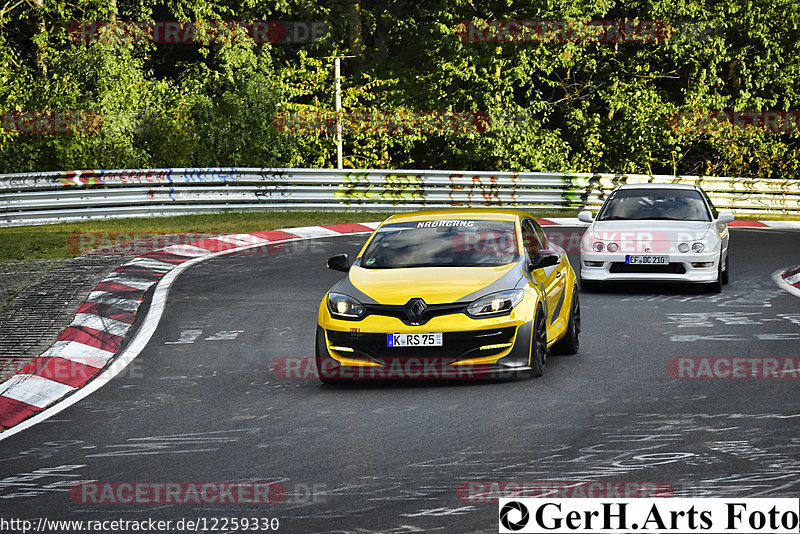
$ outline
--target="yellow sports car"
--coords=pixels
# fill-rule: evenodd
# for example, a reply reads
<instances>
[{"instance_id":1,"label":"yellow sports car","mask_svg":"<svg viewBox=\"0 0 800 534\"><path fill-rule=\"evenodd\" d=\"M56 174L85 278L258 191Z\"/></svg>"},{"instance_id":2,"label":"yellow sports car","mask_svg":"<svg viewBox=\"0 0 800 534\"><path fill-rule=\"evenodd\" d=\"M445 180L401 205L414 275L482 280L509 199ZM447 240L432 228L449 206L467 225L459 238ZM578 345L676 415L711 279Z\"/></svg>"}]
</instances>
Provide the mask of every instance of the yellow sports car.
<instances>
[{"instance_id":1,"label":"yellow sports car","mask_svg":"<svg viewBox=\"0 0 800 534\"><path fill-rule=\"evenodd\" d=\"M349 273L329 290L319 306L316 340L316 360L319 377L324 382L346 379L439 378L473 378L527 375L542 376L549 350L574 355L579 348L580 310L576 276L563 249L549 241L534 217L523 211L491 209L445 209L392 215L375 230L351 265L345 253L329 258L327 267Z\"/></svg>"}]
</instances>

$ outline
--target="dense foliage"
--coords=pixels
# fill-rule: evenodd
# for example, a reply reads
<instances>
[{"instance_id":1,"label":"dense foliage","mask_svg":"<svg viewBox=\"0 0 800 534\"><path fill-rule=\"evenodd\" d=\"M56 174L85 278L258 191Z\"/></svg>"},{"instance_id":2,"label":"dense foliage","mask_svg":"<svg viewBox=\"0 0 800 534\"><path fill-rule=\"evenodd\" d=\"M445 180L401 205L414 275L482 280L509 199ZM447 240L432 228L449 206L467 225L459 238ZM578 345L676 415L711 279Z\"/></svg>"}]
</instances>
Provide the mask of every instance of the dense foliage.
<instances>
[{"instance_id":1,"label":"dense foliage","mask_svg":"<svg viewBox=\"0 0 800 534\"><path fill-rule=\"evenodd\" d=\"M335 135L328 133L285 134L274 127L273 118L280 113L334 109L332 55L354 56L342 60L344 110L421 111L481 111L494 120L486 132L458 133L374 131L344 134L344 167L691 174L790 178L800 169L800 133L793 131L771 132L756 128L679 129L670 120L676 113L712 110L763 111L800 110L800 5L792 0L550 0L535 2L452 0L348 0L344 2L309 0L117 0L110 3L97 0L0 0L0 111L88 110L102 115L104 124L98 132L61 134L0 131L0 172L62 169L236 166L281 167L332 167L336 161ZM325 38L306 44L222 42L192 44L76 43L68 33L71 23L110 20L125 21L179 20L323 21L330 31ZM464 42L458 37L464 21L501 20L658 20L673 28L672 37L654 42L597 42L590 39L534 42Z\"/></svg>"}]
</instances>

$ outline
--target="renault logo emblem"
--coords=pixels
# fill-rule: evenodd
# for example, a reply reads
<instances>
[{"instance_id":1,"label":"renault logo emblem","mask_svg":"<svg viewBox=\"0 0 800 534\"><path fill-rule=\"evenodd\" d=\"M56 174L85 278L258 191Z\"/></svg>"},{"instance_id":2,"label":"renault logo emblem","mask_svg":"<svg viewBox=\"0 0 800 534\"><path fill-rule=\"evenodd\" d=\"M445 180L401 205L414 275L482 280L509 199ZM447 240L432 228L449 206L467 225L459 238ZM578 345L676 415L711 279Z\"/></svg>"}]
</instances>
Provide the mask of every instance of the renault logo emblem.
<instances>
[{"instance_id":1,"label":"renault logo emblem","mask_svg":"<svg viewBox=\"0 0 800 534\"><path fill-rule=\"evenodd\" d=\"M405 311L409 321L412 323L419 323L423 315L427 308L427 306L424 301L420 298L416 298L409 300L405 306Z\"/></svg>"}]
</instances>

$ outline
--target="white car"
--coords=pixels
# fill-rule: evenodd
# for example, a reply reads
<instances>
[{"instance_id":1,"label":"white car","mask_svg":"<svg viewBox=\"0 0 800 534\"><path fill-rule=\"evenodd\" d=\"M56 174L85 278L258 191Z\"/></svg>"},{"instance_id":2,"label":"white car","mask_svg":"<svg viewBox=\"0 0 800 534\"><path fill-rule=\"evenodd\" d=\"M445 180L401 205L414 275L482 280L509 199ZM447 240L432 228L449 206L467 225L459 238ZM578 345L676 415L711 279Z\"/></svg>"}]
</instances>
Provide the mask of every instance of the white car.
<instances>
[{"instance_id":1,"label":"white car","mask_svg":"<svg viewBox=\"0 0 800 534\"><path fill-rule=\"evenodd\" d=\"M595 219L590 211L582 211L578 217L580 221L590 223L582 238L580 275L582 288L590 288L602 281L658 281L703 283L709 292L719 292L729 279L728 258L729 231L726 224L734 220L733 213L725 211L717 212L705 192L697 186L666 183L624 185L614 190L605 201Z\"/></svg>"}]
</instances>

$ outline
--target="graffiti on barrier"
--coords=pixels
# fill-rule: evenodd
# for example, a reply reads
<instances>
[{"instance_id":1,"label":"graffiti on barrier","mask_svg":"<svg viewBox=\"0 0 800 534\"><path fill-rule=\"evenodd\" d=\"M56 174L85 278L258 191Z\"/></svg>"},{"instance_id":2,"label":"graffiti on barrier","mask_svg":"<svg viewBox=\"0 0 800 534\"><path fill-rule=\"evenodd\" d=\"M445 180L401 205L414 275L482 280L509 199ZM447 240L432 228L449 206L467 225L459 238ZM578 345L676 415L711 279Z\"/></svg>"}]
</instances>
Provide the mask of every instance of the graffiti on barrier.
<instances>
[{"instance_id":1,"label":"graffiti on barrier","mask_svg":"<svg viewBox=\"0 0 800 534\"><path fill-rule=\"evenodd\" d=\"M334 196L348 201L357 203L369 197L370 182L368 173L364 172L349 172L344 174L342 182L339 187Z\"/></svg>"},{"instance_id":2,"label":"graffiti on barrier","mask_svg":"<svg viewBox=\"0 0 800 534\"><path fill-rule=\"evenodd\" d=\"M500 195L510 193L512 202L516 202L516 193L518 173L512 173L511 178L512 184L510 192L505 185L501 191L497 176L493 174L488 176L474 175L469 177L459 173L453 173L448 176L450 205L455 207L482 204L488 206L501 206L507 202ZM464 197L466 201L461 200Z\"/></svg>"},{"instance_id":3,"label":"graffiti on barrier","mask_svg":"<svg viewBox=\"0 0 800 534\"><path fill-rule=\"evenodd\" d=\"M31 189L47 189L57 187L61 184L61 177L63 173L54 174L52 173L32 173L26 174L9 175L8 177L0 178L0 189L16 190Z\"/></svg>"},{"instance_id":4,"label":"graffiti on barrier","mask_svg":"<svg viewBox=\"0 0 800 534\"><path fill-rule=\"evenodd\" d=\"M70 171L65 173L58 179L61 185L67 188L112 185L129 185L154 184L171 182L172 169L147 169L145 170L110 170L88 171Z\"/></svg>"},{"instance_id":5,"label":"graffiti on barrier","mask_svg":"<svg viewBox=\"0 0 800 534\"><path fill-rule=\"evenodd\" d=\"M385 174L386 184L383 191L380 195L380 198L389 200L394 205L401 204L406 202L419 203L425 204L425 188L423 179L421 175L400 174L402 175Z\"/></svg>"},{"instance_id":6,"label":"graffiti on barrier","mask_svg":"<svg viewBox=\"0 0 800 534\"><path fill-rule=\"evenodd\" d=\"M268 198L281 197L287 196L286 183L290 175L284 169L276 168L262 168L257 173L259 180L266 183L258 187L255 193L256 197L263 200Z\"/></svg>"},{"instance_id":7,"label":"graffiti on barrier","mask_svg":"<svg viewBox=\"0 0 800 534\"><path fill-rule=\"evenodd\" d=\"M185 183L204 182L234 182L239 181L239 171L235 168L187 168L183 170L183 180ZM175 179L179 177L181 173L176 173Z\"/></svg>"},{"instance_id":8,"label":"graffiti on barrier","mask_svg":"<svg viewBox=\"0 0 800 534\"><path fill-rule=\"evenodd\" d=\"M418 203L425 204L426 200L425 195L424 180L421 175L387 173L382 175L371 175L365 172L348 172L343 175L342 183L334 194L335 197L346 200L348 204L354 203L358 204L371 201L382 201L397 205L408 203Z\"/></svg>"},{"instance_id":9,"label":"graffiti on barrier","mask_svg":"<svg viewBox=\"0 0 800 534\"><path fill-rule=\"evenodd\" d=\"M517 181L520 173L511 173L510 177L511 183L510 187L506 185L500 186L498 175L492 174L487 176L477 175L468 176L460 173L453 173L448 176L450 205L455 207L473 205L499 206L516 203ZM510 195L510 202L507 196Z\"/></svg>"}]
</instances>

